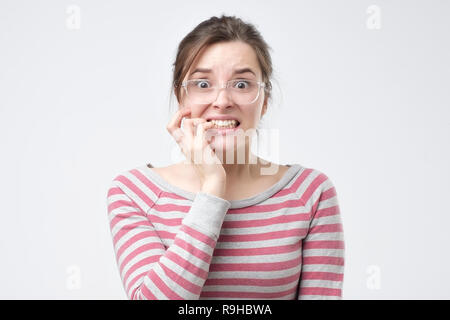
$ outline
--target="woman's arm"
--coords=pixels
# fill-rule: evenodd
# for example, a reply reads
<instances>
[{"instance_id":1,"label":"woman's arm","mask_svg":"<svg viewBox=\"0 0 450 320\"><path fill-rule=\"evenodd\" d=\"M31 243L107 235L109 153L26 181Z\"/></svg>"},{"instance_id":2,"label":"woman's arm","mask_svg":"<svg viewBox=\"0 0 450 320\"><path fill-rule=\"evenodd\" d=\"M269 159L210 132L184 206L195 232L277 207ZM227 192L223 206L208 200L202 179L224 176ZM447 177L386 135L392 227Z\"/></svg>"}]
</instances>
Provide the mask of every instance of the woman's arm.
<instances>
[{"instance_id":1,"label":"woman's arm","mask_svg":"<svg viewBox=\"0 0 450 320\"><path fill-rule=\"evenodd\" d=\"M302 252L303 260L302 273L301 273L298 296L298 300L309 299L342 299L342 292L344 272L344 238L342 222L336 191L334 186L328 177L321 173L318 178L323 180L320 196L313 204L311 212L310 228L307 235L303 240L303 248Z\"/></svg>"},{"instance_id":2,"label":"woman's arm","mask_svg":"<svg viewBox=\"0 0 450 320\"><path fill-rule=\"evenodd\" d=\"M207 193L199 192L195 198L189 211L184 218L171 246L166 248L152 223L148 219L145 213L117 184L113 183L108 192L108 214L116 259L123 285L129 299L140 299L198 299L208 275L211 260L224 217L230 205L228 201Z\"/></svg>"}]
</instances>

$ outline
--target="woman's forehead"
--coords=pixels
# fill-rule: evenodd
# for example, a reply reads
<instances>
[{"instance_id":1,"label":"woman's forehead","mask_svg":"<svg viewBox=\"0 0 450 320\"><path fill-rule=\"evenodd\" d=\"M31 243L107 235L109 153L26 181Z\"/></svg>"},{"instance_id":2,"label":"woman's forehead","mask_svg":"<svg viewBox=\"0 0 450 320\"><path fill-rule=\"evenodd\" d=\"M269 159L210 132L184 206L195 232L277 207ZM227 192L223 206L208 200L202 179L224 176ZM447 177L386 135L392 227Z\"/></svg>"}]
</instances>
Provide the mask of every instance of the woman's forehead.
<instances>
[{"instance_id":1,"label":"woman's forehead","mask_svg":"<svg viewBox=\"0 0 450 320\"><path fill-rule=\"evenodd\" d=\"M207 47L202 50L196 60L192 65L189 71L189 76L195 72L200 72L216 74L232 74L237 73L242 74L245 72L249 75L259 76L260 70L256 54L253 48L244 42L223 42L214 44Z\"/></svg>"}]
</instances>

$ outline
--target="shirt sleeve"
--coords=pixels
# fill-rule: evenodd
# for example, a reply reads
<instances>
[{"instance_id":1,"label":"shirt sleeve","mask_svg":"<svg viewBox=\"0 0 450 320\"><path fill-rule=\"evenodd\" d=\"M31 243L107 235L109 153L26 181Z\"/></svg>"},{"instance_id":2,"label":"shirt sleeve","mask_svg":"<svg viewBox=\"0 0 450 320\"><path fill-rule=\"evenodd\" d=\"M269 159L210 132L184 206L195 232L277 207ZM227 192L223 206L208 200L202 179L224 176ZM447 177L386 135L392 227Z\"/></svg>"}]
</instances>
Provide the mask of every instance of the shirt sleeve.
<instances>
[{"instance_id":1,"label":"shirt sleeve","mask_svg":"<svg viewBox=\"0 0 450 320\"><path fill-rule=\"evenodd\" d=\"M302 255L303 259L299 287L298 300L322 300L331 299L338 300L342 299L342 292L344 273L344 254L345 250L343 228L339 205L335 188L329 178L322 174L324 178L320 195L313 205L311 211L310 227L307 235L303 240Z\"/></svg>"},{"instance_id":2,"label":"shirt sleeve","mask_svg":"<svg viewBox=\"0 0 450 320\"><path fill-rule=\"evenodd\" d=\"M181 300L185 299L194 300L198 299L208 275L210 265L224 217L231 204L227 200L205 193L200 192L196 196L189 211L184 218L171 246L165 247L157 231L144 212L120 187L114 185L109 188L107 200L108 214L116 261L122 282L128 298L132 300Z\"/></svg>"}]
</instances>

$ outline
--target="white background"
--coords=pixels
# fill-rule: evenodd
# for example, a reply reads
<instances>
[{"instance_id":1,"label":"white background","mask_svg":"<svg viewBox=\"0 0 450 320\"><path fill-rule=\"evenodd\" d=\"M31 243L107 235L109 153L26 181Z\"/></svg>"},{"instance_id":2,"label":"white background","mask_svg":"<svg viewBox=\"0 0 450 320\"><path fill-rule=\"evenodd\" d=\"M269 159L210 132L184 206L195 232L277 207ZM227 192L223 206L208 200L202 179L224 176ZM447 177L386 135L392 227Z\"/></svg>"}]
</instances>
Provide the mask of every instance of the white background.
<instances>
[{"instance_id":1,"label":"white background","mask_svg":"<svg viewBox=\"0 0 450 320\"><path fill-rule=\"evenodd\" d=\"M150 162L155 166L170 165L174 144L165 127L177 105L169 106L171 72L177 46L181 39L200 22L214 15L236 15L257 27L271 47L275 73L275 101L263 122L263 127L280 129L279 163L296 163L322 171L334 182L339 197L346 244L344 299L450 299L449 246L450 112L450 1L424 1L234 1L10 1L0 0L0 139L1 143L0 299L125 299L114 255L107 217L106 194L108 186L117 174ZM80 8L80 29L74 28L71 4ZM368 9L372 4L379 10L378 29L373 29L374 13Z\"/></svg>"}]
</instances>

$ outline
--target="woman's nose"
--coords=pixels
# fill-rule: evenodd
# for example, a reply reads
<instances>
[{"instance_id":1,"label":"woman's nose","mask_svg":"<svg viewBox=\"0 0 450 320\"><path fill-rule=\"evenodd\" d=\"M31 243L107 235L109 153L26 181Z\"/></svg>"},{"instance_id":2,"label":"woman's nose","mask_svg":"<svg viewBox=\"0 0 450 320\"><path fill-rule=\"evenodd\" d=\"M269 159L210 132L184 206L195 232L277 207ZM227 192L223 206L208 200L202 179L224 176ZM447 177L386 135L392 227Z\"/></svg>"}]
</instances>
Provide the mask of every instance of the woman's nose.
<instances>
[{"instance_id":1,"label":"woman's nose","mask_svg":"<svg viewBox=\"0 0 450 320\"><path fill-rule=\"evenodd\" d=\"M231 97L228 90L225 88L220 88L216 99L213 103L213 105L218 107L222 107L227 108L225 107L231 106L232 100L231 102Z\"/></svg>"}]
</instances>

